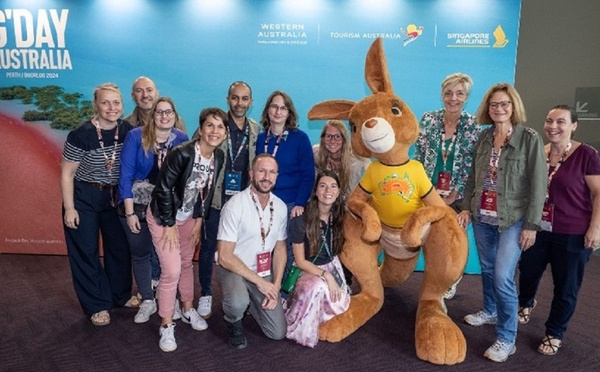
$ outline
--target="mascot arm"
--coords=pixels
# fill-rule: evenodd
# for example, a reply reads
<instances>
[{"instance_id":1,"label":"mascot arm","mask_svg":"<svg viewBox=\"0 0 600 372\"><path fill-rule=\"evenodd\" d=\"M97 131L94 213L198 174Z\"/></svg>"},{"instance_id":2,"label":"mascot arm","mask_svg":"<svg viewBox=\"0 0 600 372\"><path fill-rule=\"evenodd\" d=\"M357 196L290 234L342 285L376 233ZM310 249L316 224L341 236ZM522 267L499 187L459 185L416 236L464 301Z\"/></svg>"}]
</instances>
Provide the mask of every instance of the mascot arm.
<instances>
[{"instance_id":1,"label":"mascot arm","mask_svg":"<svg viewBox=\"0 0 600 372\"><path fill-rule=\"evenodd\" d=\"M352 213L362 220L362 238L368 242L373 242L379 239L381 234L381 222L374 208L367 202L370 196L370 194L365 191L359 186L357 185L348 200L348 207Z\"/></svg>"},{"instance_id":2,"label":"mascot arm","mask_svg":"<svg viewBox=\"0 0 600 372\"><path fill-rule=\"evenodd\" d=\"M432 188L432 190L423 198L422 199L423 203L427 206L445 206L447 205L435 189L436 188Z\"/></svg>"}]
</instances>

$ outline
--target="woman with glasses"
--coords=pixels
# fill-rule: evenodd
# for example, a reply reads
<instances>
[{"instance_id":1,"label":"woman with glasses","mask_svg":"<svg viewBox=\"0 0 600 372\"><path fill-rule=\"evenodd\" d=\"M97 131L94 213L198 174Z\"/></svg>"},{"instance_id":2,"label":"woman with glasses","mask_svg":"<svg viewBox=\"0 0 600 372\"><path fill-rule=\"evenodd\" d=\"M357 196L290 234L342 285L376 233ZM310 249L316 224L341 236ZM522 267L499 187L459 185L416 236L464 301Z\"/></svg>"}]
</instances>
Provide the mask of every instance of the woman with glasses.
<instances>
[{"instance_id":1,"label":"woman with glasses","mask_svg":"<svg viewBox=\"0 0 600 372\"><path fill-rule=\"evenodd\" d=\"M130 255L125 234L119 220L115 207L120 167L120 155L125 137L132 128L130 123L120 119L123 113L122 96L117 86L111 83L106 83L98 86L94 91L94 104L95 116L82 124L68 134L64 147L61 165L61 186L63 201L63 218L65 239L75 291L83 311L97 327L110 324L109 310L117 306L125 306L131 297L132 280ZM101 234L104 253L103 265L99 256L99 234Z\"/></svg>"},{"instance_id":2,"label":"woman with glasses","mask_svg":"<svg viewBox=\"0 0 600 372\"><path fill-rule=\"evenodd\" d=\"M174 332L175 325L174 320L176 293L179 288L182 306L182 321L198 331L205 330L208 326L206 322L197 312L193 305L194 295L194 278L192 261L195 248L200 240L200 232L204 218L208 215L217 180L224 163L224 152L218 148L227 137L227 114L219 108L207 108L200 112L198 137L173 148L167 155L162 165L147 213L148 225L161 267L161 275L157 290L159 313L161 320L159 348L165 352L174 351L177 347Z\"/></svg>"},{"instance_id":3,"label":"woman with glasses","mask_svg":"<svg viewBox=\"0 0 600 372\"><path fill-rule=\"evenodd\" d=\"M119 207L121 223L125 230L131 253L133 272L142 301L138 312L134 318L134 323L143 323L148 321L150 316L157 311L152 284L152 265L151 261L154 248L146 219L146 211L161 167L169 150L181 143L188 140L188 136L180 130L176 129L179 119L173 101L167 97L161 97L156 102L151 110L148 124L131 130L126 137L121 155L121 169L119 183L119 194L120 200Z\"/></svg>"},{"instance_id":4,"label":"woman with glasses","mask_svg":"<svg viewBox=\"0 0 600 372\"><path fill-rule=\"evenodd\" d=\"M596 150L588 145L572 139L578 124L577 112L569 106L559 105L551 109L546 116L544 126L545 136L549 143L545 146L548 185L542 220L543 231L539 232L534 246L522 254L519 266L519 324L527 324L536 303L535 297L539 284L548 264L550 264L554 288L550 312L545 324L545 334L536 350L543 355L555 355L562 345L563 337L577 304L577 298L583 279L585 267L590 258L593 248L598 246L600 234L600 156Z\"/></svg>"},{"instance_id":5,"label":"woman with glasses","mask_svg":"<svg viewBox=\"0 0 600 372\"><path fill-rule=\"evenodd\" d=\"M326 170L331 170L339 176L340 184L341 196L344 201L347 198L359 181L370 162L369 159L356 156L352 151L350 140L346 127L342 121L338 120L329 120L323 127L320 138L320 143L313 146L313 153L315 161L315 172L317 173Z\"/></svg>"},{"instance_id":6,"label":"woman with glasses","mask_svg":"<svg viewBox=\"0 0 600 372\"><path fill-rule=\"evenodd\" d=\"M464 187L471 169L474 149L482 128L477 124L474 117L463 109L468 99L473 82L469 75L461 73L455 73L446 77L441 84L441 96L444 108L438 110L424 113L420 123L420 132L416 142L414 158L422 163L428 176L447 205L452 206L456 211L463 198ZM444 299L453 299L460 279L444 293Z\"/></svg>"},{"instance_id":7,"label":"woman with glasses","mask_svg":"<svg viewBox=\"0 0 600 372\"><path fill-rule=\"evenodd\" d=\"M291 98L287 93L278 90L273 92L268 98L262 113L260 122L265 130L257 136L256 154L268 153L274 156L278 164L279 172L276 184L273 193L285 202L288 208L288 220L302 214L311 194L315 179L314 168L314 161L311 143L307 134L298 128L298 115ZM293 260L292 247L288 240L288 255L286 267L287 272Z\"/></svg>"},{"instance_id":8,"label":"woman with glasses","mask_svg":"<svg viewBox=\"0 0 600 372\"><path fill-rule=\"evenodd\" d=\"M534 245L537 231L541 230L541 220L546 188L546 169L542 138L536 131L523 125L526 120L525 110L519 94L511 85L503 83L492 86L485 95L476 115L477 123L493 125L482 132L475 148L472 169L465 187L464 198L458 218L461 225L466 226L472 218L475 238L482 272L483 292L483 309L464 317L465 323L475 326L495 323L497 340L483 353L485 357L496 362L503 362L517 350L515 346L518 322L517 312L518 304L515 272L522 251Z\"/></svg>"}]
</instances>

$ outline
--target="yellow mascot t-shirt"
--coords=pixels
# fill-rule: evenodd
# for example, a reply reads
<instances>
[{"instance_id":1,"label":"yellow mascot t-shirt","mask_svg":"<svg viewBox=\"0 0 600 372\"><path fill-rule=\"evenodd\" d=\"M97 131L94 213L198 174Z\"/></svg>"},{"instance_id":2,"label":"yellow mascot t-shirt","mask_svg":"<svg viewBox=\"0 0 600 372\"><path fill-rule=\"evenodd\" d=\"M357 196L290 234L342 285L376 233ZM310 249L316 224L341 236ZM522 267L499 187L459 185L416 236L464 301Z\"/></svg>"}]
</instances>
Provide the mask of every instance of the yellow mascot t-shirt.
<instances>
[{"instance_id":1,"label":"yellow mascot t-shirt","mask_svg":"<svg viewBox=\"0 0 600 372\"><path fill-rule=\"evenodd\" d=\"M422 198L431 191L433 186L426 173L422 164L415 160L410 160L402 165L392 166L385 165L377 160L370 164L360 182L360 186L367 192L371 194L371 204L376 211L382 223L392 227L401 228L412 213L423 206Z\"/></svg>"}]
</instances>

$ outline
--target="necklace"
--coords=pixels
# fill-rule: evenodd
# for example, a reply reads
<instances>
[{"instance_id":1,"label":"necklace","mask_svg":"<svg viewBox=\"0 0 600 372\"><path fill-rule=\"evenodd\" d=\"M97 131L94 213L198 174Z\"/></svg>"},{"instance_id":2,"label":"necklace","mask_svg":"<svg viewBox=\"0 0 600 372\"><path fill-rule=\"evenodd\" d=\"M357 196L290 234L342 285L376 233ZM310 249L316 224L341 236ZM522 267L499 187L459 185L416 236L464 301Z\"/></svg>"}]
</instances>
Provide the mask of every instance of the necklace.
<instances>
[{"instance_id":1,"label":"necklace","mask_svg":"<svg viewBox=\"0 0 600 372\"><path fill-rule=\"evenodd\" d=\"M566 159L572 147L572 143L570 140L561 156L560 160L557 163L551 171L550 169L552 168L550 165L551 147L548 151L546 159L546 162L549 168L548 169L549 172L548 177L546 197L546 200L548 200L550 191L550 185L553 178L562 164Z\"/></svg>"},{"instance_id":2,"label":"necklace","mask_svg":"<svg viewBox=\"0 0 600 372\"><path fill-rule=\"evenodd\" d=\"M115 163L117 150L117 144L119 136L119 122L117 122L114 136L113 151L111 157L109 158L105 150L104 142L101 131L99 120L95 119L91 123L95 126L100 147L105 160L105 168L110 176L112 173L112 169Z\"/></svg>"}]
</instances>

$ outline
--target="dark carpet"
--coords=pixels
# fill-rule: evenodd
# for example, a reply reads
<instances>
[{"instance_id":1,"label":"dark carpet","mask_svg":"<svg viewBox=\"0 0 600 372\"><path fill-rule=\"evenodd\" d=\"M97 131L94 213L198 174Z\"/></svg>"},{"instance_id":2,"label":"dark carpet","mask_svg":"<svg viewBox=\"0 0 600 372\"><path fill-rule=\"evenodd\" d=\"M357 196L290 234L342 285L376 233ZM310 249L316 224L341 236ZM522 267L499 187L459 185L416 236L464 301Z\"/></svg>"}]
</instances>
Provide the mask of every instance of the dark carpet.
<instances>
[{"instance_id":1,"label":"dark carpet","mask_svg":"<svg viewBox=\"0 0 600 372\"><path fill-rule=\"evenodd\" d=\"M313 349L300 346L289 340L273 341L265 338L252 318L248 315L244 320L249 346L243 350L234 350L226 344L226 329L219 304L220 290L215 288L215 304L207 331L193 331L189 325L178 322L176 329L178 349L171 353L163 353L158 346L158 331L160 320L156 313L147 324L134 324L135 309L116 309L111 311L112 323L106 327L94 327L82 313L73 291L67 257L60 256L18 255L4 254L0 256L0 371L310 371L428 371L432 370L463 371L600 371L600 330L598 313L600 306L598 285L600 277L600 257L594 255L588 265L577 309L563 342L563 346L555 357L542 356L535 350L542 336L551 298L551 277L547 271L538 295L538 304L529 324L520 327L517 343L517 353L501 364L488 361L482 355L495 339L493 326L471 327L460 322L463 316L481 308L481 281L478 275L466 275L460 284L455 298L447 302L450 317L459 322L467 340L468 348L466 360L457 366L437 366L418 360L414 348L414 320L422 273L416 273L403 285L386 291L386 298L382 310L354 334L339 343L321 342Z\"/></svg>"}]
</instances>

